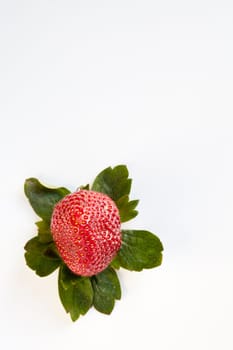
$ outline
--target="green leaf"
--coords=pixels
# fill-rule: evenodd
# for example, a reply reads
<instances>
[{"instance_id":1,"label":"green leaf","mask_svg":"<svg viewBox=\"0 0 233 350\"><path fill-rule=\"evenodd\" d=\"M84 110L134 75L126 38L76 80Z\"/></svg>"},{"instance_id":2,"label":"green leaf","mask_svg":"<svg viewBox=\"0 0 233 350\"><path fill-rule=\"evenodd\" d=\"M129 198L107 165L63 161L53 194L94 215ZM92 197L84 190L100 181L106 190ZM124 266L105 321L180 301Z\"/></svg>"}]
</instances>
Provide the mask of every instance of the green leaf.
<instances>
[{"instance_id":1,"label":"green leaf","mask_svg":"<svg viewBox=\"0 0 233 350\"><path fill-rule=\"evenodd\" d=\"M119 269L120 268L120 264L118 256L114 256L116 257L111 261L110 266L114 269Z\"/></svg>"},{"instance_id":2,"label":"green leaf","mask_svg":"<svg viewBox=\"0 0 233 350\"><path fill-rule=\"evenodd\" d=\"M53 188L48 188L41 184L37 179L33 178L28 178L25 182L24 188L25 194L29 200L30 203L37 215L47 222L50 222L51 217L55 204L59 201L65 196L71 192L63 187L57 188L51 189Z\"/></svg>"},{"instance_id":3,"label":"green leaf","mask_svg":"<svg viewBox=\"0 0 233 350\"><path fill-rule=\"evenodd\" d=\"M109 267L97 275L91 277L94 293L93 306L99 311L106 314L110 314L114 307L115 299L121 299L121 290L120 283L118 279L117 275L113 268Z\"/></svg>"},{"instance_id":4,"label":"green leaf","mask_svg":"<svg viewBox=\"0 0 233 350\"><path fill-rule=\"evenodd\" d=\"M116 201L116 204L119 210L121 221L122 223L130 220L137 216L138 212L136 209L135 211L135 209L138 204L139 200L135 200L129 201L129 197L127 194Z\"/></svg>"},{"instance_id":5,"label":"green leaf","mask_svg":"<svg viewBox=\"0 0 233 350\"><path fill-rule=\"evenodd\" d=\"M92 186L92 190L99 192L105 193L115 201L116 201L123 196L129 194L130 192L131 184L132 180L128 178L128 171L126 166L124 165L119 165L113 168L109 167L105 169L96 177Z\"/></svg>"},{"instance_id":6,"label":"green leaf","mask_svg":"<svg viewBox=\"0 0 233 350\"><path fill-rule=\"evenodd\" d=\"M161 242L157 236L148 231L140 230L122 230L122 244L117 256L119 262L122 267L129 270L140 271L145 268L152 268L160 265L162 261L162 255L163 247Z\"/></svg>"},{"instance_id":7,"label":"green leaf","mask_svg":"<svg viewBox=\"0 0 233 350\"><path fill-rule=\"evenodd\" d=\"M84 315L90 308L92 306L93 298L93 291L91 282L89 277L84 277L73 274L63 263L60 268L59 272L58 281L58 287L60 299L67 313L70 313L71 319L76 322L80 315Z\"/></svg>"},{"instance_id":8,"label":"green leaf","mask_svg":"<svg viewBox=\"0 0 233 350\"><path fill-rule=\"evenodd\" d=\"M84 190L89 190L90 189L90 185L88 184L82 186L80 186L79 189Z\"/></svg>"},{"instance_id":9,"label":"green leaf","mask_svg":"<svg viewBox=\"0 0 233 350\"><path fill-rule=\"evenodd\" d=\"M131 187L132 180L128 178L129 175L127 167L124 165L119 165L113 168L109 167L103 170L96 178L92 186L92 190L104 193L114 200L119 210L121 222L125 222L135 217L139 213L135 209L138 203L138 200L129 201L129 195Z\"/></svg>"},{"instance_id":10,"label":"green leaf","mask_svg":"<svg viewBox=\"0 0 233 350\"><path fill-rule=\"evenodd\" d=\"M36 224L38 228L38 236L39 242L44 243L48 243L53 241L53 238L51 233L49 224L46 221L42 220L43 221L36 222Z\"/></svg>"},{"instance_id":11,"label":"green leaf","mask_svg":"<svg viewBox=\"0 0 233 350\"><path fill-rule=\"evenodd\" d=\"M27 242L24 248L26 249L25 255L25 259L27 264L30 268L36 272L36 274L42 277L47 276L53 272L61 264L61 260L57 253L54 243L41 243L39 240L38 235Z\"/></svg>"}]
</instances>

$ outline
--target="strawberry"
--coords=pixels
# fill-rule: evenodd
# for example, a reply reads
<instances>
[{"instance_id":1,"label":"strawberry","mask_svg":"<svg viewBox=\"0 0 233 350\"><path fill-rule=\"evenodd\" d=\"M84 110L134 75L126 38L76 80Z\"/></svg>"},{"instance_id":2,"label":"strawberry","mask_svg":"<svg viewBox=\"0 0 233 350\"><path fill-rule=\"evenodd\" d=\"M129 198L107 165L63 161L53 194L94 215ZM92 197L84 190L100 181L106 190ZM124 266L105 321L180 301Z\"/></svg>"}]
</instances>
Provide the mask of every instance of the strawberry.
<instances>
[{"instance_id":1,"label":"strawberry","mask_svg":"<svg viewBox=\"0 0 233 350\"><path fill-rule=\"evenodd\" d=\"M73 273L83 276L91 276L97 274L106 268L110 263L120 248L121 244L120 217L118 209L112 199L106 195L102 193L89 190L81 190L67 195L55 205L52 216L51 223L51 232L60 255L65 263Z\"/></svg>"}]
</instances>

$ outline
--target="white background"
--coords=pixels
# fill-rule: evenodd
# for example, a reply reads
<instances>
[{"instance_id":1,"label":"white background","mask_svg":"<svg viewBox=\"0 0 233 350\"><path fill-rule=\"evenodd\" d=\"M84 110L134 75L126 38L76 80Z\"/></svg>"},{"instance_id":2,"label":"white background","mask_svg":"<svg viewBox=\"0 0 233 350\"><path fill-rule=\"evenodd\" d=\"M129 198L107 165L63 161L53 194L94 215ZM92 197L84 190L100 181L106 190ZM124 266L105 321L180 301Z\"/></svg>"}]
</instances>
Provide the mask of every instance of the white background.
<instances>
[{"instance_id":1,"label":"white background","mask_svg":"<svg viewBox=\"0 0 233 350\"><path fill-rule=\"evenodd\" d=\"M0 0L0 84L1 220L0 327L1 349L117 349L202 350L233 349L232 329L233 319L233 238L233 167L232 163L233 69L233 4L231 0L163 1L142 0L70 1L24 1ZM132 198L140 198L139 215L129 226L148 229L158 234L164 245L164 264L159 268L136 273L120 270L123 294L110 317L92 310L73 324L63 309L57 295L56 273L46 278L39 278L24 264L23 245L37 232L34 223L37 219L23 194L24 178L37 177L46 185L67 187L74 191L79 185L92 181L97 173L109 165L127 164L133 181Z\"/></svg>"}]
</instances>

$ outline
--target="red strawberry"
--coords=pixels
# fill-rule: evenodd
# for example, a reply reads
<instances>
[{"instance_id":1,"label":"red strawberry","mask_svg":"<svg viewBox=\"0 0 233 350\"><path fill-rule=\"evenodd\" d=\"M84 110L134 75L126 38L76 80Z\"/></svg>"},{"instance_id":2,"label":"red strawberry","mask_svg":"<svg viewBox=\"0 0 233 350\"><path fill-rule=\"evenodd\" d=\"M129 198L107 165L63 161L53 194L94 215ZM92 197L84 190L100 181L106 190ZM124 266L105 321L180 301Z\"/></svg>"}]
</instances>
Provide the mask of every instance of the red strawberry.
<instances>
[{"instance_id":1,"label":"red strawberry","mask_svg":"<svg viewBox=\"0 0 233 350\"><path fill-rule=\"evenodd\" d=\"M80 190L64 197L61 201L57 203L52 214L51 227L51 231L58 250L62 258L71 271L78 275L87 276L91 276L100 272L106 268L115 256L121 245L120 218L118 209L112 199L105 194L93 191L84 190Z\"/></svg>"}]
</instances>

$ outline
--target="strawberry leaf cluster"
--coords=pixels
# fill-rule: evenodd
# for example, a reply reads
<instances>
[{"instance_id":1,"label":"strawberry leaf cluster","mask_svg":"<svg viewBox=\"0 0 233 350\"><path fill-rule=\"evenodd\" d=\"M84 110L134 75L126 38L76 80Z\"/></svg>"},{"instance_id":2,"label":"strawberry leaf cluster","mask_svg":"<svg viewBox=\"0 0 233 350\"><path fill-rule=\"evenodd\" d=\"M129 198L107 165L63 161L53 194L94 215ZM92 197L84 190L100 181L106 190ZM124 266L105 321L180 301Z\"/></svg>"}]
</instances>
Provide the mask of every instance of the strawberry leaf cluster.
<instances>
[{"instance_id":1,"label":"strawberry leaf cluster","mask_svg":"<svg viewBox=\"0 0 233 350\"><path fill-rule=\"evenodd\" d=\"M41 277L47 276L59 268L58 279L58 290L60 299L66 312L70 314L72 320L76 321L80 315L84 315L92 306L100 312L107 314L111 313L115 304L115 300L121 299L121 289L119 280L116 271L121 267L133 271L138 271L155 267L161 265L163 247L161 242L157 236L148 231L142 230L121 230L122 242L121 247L116 256L105 270L91 277L81 276L74 274L65 264L61 258L55 245L50 229L51 216L55 205L71 191L63 187L57 188L48 188L43 185L35 178L30 178L25 181L24 191L32 207L41 220L36 222L37 230L37 235L28 241L25 246L25 259L27 264L35 273ZM132 181L129 177L128 168L124 165L120 165L113 168L109 167L103 170L95 179L91 187L89 184L79 188L103 193L109 196L115 203L118 208L120 214L121 224L134 218L138 213L136 209L139 200L130 200L129 196L131 187Z\"/></svg>"}]
</instances>

